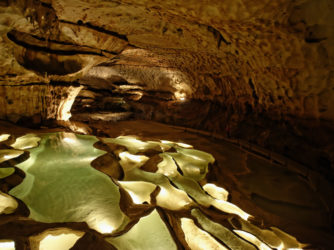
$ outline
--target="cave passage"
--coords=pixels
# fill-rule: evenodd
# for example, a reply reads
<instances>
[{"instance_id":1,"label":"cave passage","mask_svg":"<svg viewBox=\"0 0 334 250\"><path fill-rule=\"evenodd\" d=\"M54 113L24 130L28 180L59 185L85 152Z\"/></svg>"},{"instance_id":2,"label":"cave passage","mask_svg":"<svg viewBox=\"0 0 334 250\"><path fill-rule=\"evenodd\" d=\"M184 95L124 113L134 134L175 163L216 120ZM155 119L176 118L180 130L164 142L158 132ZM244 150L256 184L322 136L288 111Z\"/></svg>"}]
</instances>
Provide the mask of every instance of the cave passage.
<instances>
[{"instance_id":1,"label":"cave passage","mask_svg":"<svg viewBox=\"0 0 334 250\"><path fill-rule=\"evenodd\" d=\"M176 249L180 250L239 249L334 249L334 0L194 0L190 1L168 0L1 0L0 5L0 250L53 250Z\"/></svg>"}]
</instances>

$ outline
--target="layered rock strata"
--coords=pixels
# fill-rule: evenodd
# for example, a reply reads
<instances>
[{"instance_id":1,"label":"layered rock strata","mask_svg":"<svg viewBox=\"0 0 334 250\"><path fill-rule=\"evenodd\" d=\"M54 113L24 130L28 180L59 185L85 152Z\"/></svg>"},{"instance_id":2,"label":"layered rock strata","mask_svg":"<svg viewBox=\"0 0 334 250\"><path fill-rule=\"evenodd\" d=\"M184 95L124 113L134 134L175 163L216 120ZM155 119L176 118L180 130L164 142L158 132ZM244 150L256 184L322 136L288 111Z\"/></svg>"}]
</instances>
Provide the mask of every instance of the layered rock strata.
<instances>
[{"instance_id":1,"label":"layered rock strata","mask_svg":"<svg viewBox=\"0 0 334 250\"><path fill-rule=\"evenodd\" d=\"M15 121L24 120L26 116L34 118L36 122L60 118L54 113L62 105L58 98L68 91L69 86L82 86L85 92L79 93L73 108L73 113L94 113L93 119L117 120L113 114L122 113L120 119L135 117L156 120L205 130L229 136L242 138L285 155L311 167L331 178L333 174L334 147L333 143L334 99L334 64L333 2L328 0L233 1L170 1L140 0L102 1L98 3L88 0L9 0L1 3L0 34L0 84L6 93L2 97L1 118ZM45 89L50 84L64 86L57 88L56 98ZM42 101L49 96L55 101ZM88 120L81 115L77 119ZM24 84L33 85L27 88Z\"/></svg>"}]
</instances>

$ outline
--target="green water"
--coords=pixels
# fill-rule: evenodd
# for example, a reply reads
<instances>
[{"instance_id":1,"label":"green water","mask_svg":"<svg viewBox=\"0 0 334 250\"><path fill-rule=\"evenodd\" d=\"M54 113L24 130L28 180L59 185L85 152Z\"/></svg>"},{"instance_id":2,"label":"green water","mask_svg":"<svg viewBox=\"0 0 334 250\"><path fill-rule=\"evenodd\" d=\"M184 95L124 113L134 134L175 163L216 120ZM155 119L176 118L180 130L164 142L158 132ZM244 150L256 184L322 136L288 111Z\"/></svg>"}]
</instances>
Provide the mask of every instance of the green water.
<instances>
[{"instance_id":1,"label":"green water","mask_svg":"<svg viewBox=\"0 0 334 250\"><path fill-rule=\"evenodd\" d=\"M204 249L226 249L217 239L223 242L232 249L255 249L254 243L262 249L270 249L269 246L276 248L288 246L294 248L304 247L295 238L275 228L267 229L261 229L247 221L249 215L237 206L227 201L228 192L213 184L206 183L206 189L200 181L204 179L208 171L209 164L214 162L215 158L211 154L190 148L190 145L166 141L143 141L131 136L121 136L116 138L102 138L103 142L124 146L124 150L114 150L113 154L117 157L124 173L123 181L113 180L128 192L134 203L139 204L146 203L171 211L188 210L192 207L205 208L212 206L226 213L238 216L239 224L238 230L232 230L217 222L213 221L198 209L192 209L190 218L181 216L177 219L185 236L185 240L189 246L197 250L199 245ZM16 166L27 174L22 183L11 190L10 194L23 201L28 207L30 211L30 218L42 222L86 222L90 228L94 229L101 233L112 233L120 231L127 225L130 220L120 209L120 195L119 188L110 177L92 167L90 162L107 152L95 148L93 144L98 141L97 137L63 132L37 135L29 134L18 138L12 146L16 149L3 149L0 153L0 162L17 157L25 150L30 152L30 158ZM119 249L143 249L178 249L164 221L160 216L157 210L153 210L149 215L144 216L127 231L120 235L116 234L108 236L107 240ZM142 168L151 158L153 153L161 157L161 161L157 163L157 172L148 172ZM14 168L3 168L0 172L0 179L13 174ZM158 186L160 190L155 196L153 204L152 195ZM232 228L236 228L231 221L226 221ZM174 148L175 152L169 152L170 148Z\"/></svg>"},{"instance_id":2,"label":"green water","mask_svg":"<svg viewBox=\"0 0 334 250\"><path fill-rule=\"evenodd\" d=\"M98 141L94 136L77 135L70 133L51 133L42 135L42 139L39 146L30 150L30 158L17 166L26 173L26 177L22 183L11 190L10 194L22 200L28 207L30 211L30 217L36 221L47 222L87 222L90 227L102 232L108 232L115 231L127 223L127 217L122 212L119 207L120 195L118 187L112 181L108 176L96 170L90 165L91 161L104 154L105 152L94 148L93 144Z\"/></svg>"}]
</instances>

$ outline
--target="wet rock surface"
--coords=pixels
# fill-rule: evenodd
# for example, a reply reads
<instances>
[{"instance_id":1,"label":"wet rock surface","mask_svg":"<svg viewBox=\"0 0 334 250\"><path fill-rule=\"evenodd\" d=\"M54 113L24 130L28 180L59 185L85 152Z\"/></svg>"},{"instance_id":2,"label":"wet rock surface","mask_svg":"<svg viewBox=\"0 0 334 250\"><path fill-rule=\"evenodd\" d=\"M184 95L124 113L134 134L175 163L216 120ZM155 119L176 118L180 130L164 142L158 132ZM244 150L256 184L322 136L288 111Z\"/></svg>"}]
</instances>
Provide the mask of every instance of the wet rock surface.
<instances>
[{"instance_id":1,"label":"wet rock surface","mask_svg":"<svg viewBox=\"0 0 334 250\"><path fill-rule=\"evenodd\" d=\"M252 249L259 247L277 247L284 241L284 249L290 247L304 247L295 242L294 236L300 242L310 244L310 248L331 249L333 240L330 219L333 204L330 204L331 189L324 187L326 181L315 172L309 172L305 178L296 171L284 166L271 163L263 157L239 148L228 142L219 141L184 131L179 128L146 121L118 122L113 127L102 128L107 136L114 137L121 135L120 139L102 138L94 145L102 154L94 160L88 157L92 168L104 172L106 177L119 186L120 198L118 206L132 220L124 230L110 234L107 224L99 229L106 232L98 232L88 227L86 223L75 222L57 223L42 223L31 219L30 206L35 206L27 200L28 206L17 198L18 208L10 214L1 214L0 233L2 239L13 240L18 249L46 244L47 240L64 238L69 242L74 242L73 249L93 249L98 245L100 249L132 249L130 244L141 245L145 248L156 245L154 240L150 243L149 235L137 238L136 230L143 231L147 224L155 223L156 227L155 233L159 232L154 239L162 237L178 248L192 249L203 244L208 248L215 246L221 248L242 246ZM221 211L219 207L205 205L204 196L200 196L190 189L184 181L187 175L199 178L199 186L206 190L205 196L225 200L252 215L247 221L238 209L233 212ZM182 196L173 196L174 204L163 203L164 196L173 190L163 183L163 178L168 178L179 191L184 190L194 205L176 208L177 202ZM85 138L71 133L59 133L60 141L49 144L60 153L62 143L77 156L75 148L69 146ZM207 174L203 176L199 170L205 166L201 164L194 168L198 159L192 159L192 169L182 160L194 153L198 157L211 161L210 156L202 151L211 153L216 162L209 166ZM30 156L34 156L44 142L38 146L30 139L34 137L24 136L29 140L29 144L15 143L8 137L8 145L31 145ZM25 161L29 164L29 158L18 164L12 162L16 172L11 175L24 181L25 175L17 171L22 167ZM1 127L5 133L23 133L23 129L12 127ZM7 177L0 179L1 188L8 182ZM223 187L228 191L211 189L216 186ZM214 183L211 188L203 186L207 183ZM257 236L256 240L244 232ZM2 188L3 193L13 192ZM23 138L12 134L11 138ZM19 187L20 183L16 183L12 188ZM191 146L203 151L192 150ZM36 133L31 130L24 133ZM39 134L43 138L48 134ZM42 159L43 155L39 154L38 158ZM83 155L78 158L84 161ZM136 137L123 135L138 135ZM168 162L173 157L175 161ZM162 146L158 151L157 145ZM139 239L141 243L134 243Z\"/></svg>"},{"instance_id":2,"label":"wet rock surface","mask_svg":"<svg viewBox=\"0 0 334 250\"><path fill-rule=\"evenodd\" d=\"M122 165L130 156L124 146L100 141L102 137L114 138L120 135L134 134L145 140L166 139L176 142L181 138L196 148L213 154L216 161L206 174L201 167L197 169L207 180L230 190L231 202L268 223L283 229L300 239L310 239L315 246L331 242L331 236L327 234L333 226L334 140L334 61L333 4L331 0L227 1L190 1L122 0L118 1L62 0L9 0L0 2L0 119L31 128L56 127L61 126L76 132L99 136L98 148L106 153L91 162L94 169L112 179L134 178L138 173L126 173ZM0 191L6 193L24 182L26 174L15 166L29 160L30 154L26 148L13 148L14 140L32 131L1 123L0 133L9 133L11 137L0 140L0 169ZM151 195L143 196L152 204L140 204L127 208L132 202L128 192L132 190L132 184L120 189L122 209L134 218L132 226L144 216L149 216L162 199L158 193L187 186L174 176L175 187L168 186L167 177L159 180L165 189L158 185ZM159 215L176 233L173 237L177 246L188 246L190 238L184 232L188 227L201 226L191 213L195 213L203 221L207 220L196 212L181 214L158 210ZM171 151L161 152L154 147L143 151L148 159L141 167L143 171L153 174L181 153L172 147ZM93 247L89 240L94 239L101 248L112 249L111 244L106 242L101 234L94 232L85 225L74 224L66 227L85 232L76 247ZM12 219L20 226L16 216L28 217L29 209L22 201L16 200L18 206L13 215L1 215L4 219L3 229ZM237 222L226 222L223 218L217 222L231 230L235 226L233 234L246 237L241 231L248 225ZM18 247L24 248L30 244L27 236L12 236ZM217 207L203 208L205 202L201 200L202 212L210 218L217 215ZM179 130L160 124L156 127L150 120L184 127ZM8 150L20 150L24 153L9 160ZM178 174L192 176L194 172L178 167ZM44 228L29 235L41 233L45 228L43 223L27 220ZM194 229L200 235L206 237L202 231ZM267 172L275 164L279 167ZM211 138L203 141L202 135ZM144 177L152 181L150 174ZM180 217L186 217L181 224ZM253 246L260 242L253 240Z\"/></svg>"},{"instance_id":3,"label":"wet rock surface","mask_svg":"<svg viewBox=\"0 0 334 250\"><path fill-rule=\"evenodd\" d=\"M85 0L66 1L62 0L44 1L21 0L1 2L0 35L0 102L4 108L0 110L0 118L23 124L37 126L47 123L49 119L58 119L57 114L72 87L83 86L82 93L77 93L73 108L73 120L86 122L99 120L112 121L139 118L187 126L246 140L294 159L333 178L333 121L334 117L333 66L333 3L329 0L271 1L206 1L168 2L140 0L104 1L97 3ZM303 151L308 151L306 159Z\"/></svg>"}]
</instances>

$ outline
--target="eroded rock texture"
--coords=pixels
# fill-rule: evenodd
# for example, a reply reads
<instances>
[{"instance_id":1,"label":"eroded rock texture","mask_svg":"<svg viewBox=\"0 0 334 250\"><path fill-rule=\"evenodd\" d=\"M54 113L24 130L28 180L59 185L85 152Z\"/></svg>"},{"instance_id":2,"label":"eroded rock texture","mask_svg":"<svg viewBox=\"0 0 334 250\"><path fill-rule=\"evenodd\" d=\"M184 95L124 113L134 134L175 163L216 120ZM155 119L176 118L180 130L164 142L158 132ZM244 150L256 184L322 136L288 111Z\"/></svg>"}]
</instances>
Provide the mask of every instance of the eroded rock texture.
<instances>
[{"instance_id":1,"label":"eroded rock texture","mask_svg":"<svg viewBox=\"0 0 334 250\"><path fill-rule=\"evenodd\" d=\"M118 120L117 112L123 118L136 117L161 121L211 131L228 136L243 138L292 158L331 176L334 157L333 131L334 113L334 31L333 0L280 0L194 1L122 0L118 1L64 0L8 0L1 3L0 26L0 83L5 90L0 100L9 103L1 107L0 116L8 120L13 106L17 117L40 115L41 122L58 117L49 114L49 110L59 110L41 101L47 94L44 89L48 85L57 85L56 89L62 88L59 93L66 92L70 85L83 86L83 90L78 94L72 110L73 119L83 120L96 119ZM55 101L52 105L59 106L61 101ZM30 108L18 108L23 105ZM26 95L26 102L21 100Z\"/></svg>"},{"instance_id":2,"label":"eroded rock texture","mask_svg":"<svg viewBox=\"0 0 334 250\"><path fill-rule=\"evenodd\" d=\"M13 134L0 134L0 246L3 250L3 244L15 243L15 249L135 249L239 249L333 249L333 235L329 221L333 205L322 199L333 195L315 184L315 180L327 183L315 172L309 171L308 176L302 176L293 170L282 167L227 143L218 143L206 138L190 134L168 125L144 121L127 121L119 123L123 131L138 133L146 131L145 135L155 140L145 141L136 136L120 136L116 138L102 138L65 132L36 134L31 133L18 137ZM210 149L215 155L196 149L186 142L193 141L202 147ZM156 139L162 136L166 139L179 138L182 132L183 142ZM120 128L109 128L106 133L120 133ZM232 184L232 193L223 187ZM17 127L11 130L22 133L21 129Z\"/></svg>"}]
</instances>

